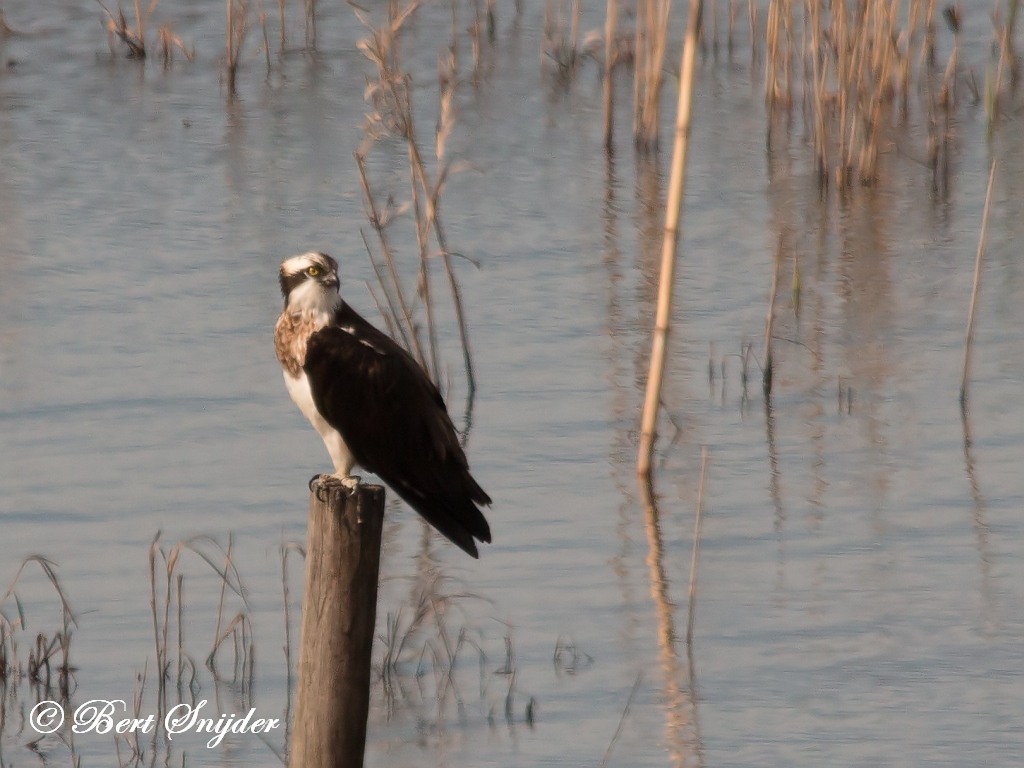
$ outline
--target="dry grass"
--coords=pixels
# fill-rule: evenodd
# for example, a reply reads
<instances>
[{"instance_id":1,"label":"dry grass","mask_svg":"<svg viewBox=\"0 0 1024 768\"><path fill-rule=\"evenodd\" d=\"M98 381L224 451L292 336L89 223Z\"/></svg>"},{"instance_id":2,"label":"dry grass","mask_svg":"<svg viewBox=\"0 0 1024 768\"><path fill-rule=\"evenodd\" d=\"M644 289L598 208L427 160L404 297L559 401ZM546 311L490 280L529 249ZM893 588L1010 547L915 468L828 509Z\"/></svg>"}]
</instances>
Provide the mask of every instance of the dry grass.
<instances>
[{"instance_id":1,"label":"dry grass","mask_svg":"<svg viewBox=\"0 0 1024 768\"><path fill-rule=\"evenodd\" d=\"M408 716L440 735L450 724L466 726L472 713L494 726L502 719L510 728L534 725L538 701L520 688L512 626L499 621L499 634L482 630L479 607L491 604L445 574L427 553L418 558L417 572L407 579L410 589L399 607L384 619L371 681L386 718ZM153 666L148 658L135 676L131 715L137 718L154 711L159 721L176 702L195 705L209 682L193 659L203 657L190 650L196 640L185 635L190 613L215 614L212 649L206 660L219 708L222 689L232 694L234 711L254 706L253 683L256 677L255 630L235 558L233 537L224 546L208 536L194 536L167 546L157 533L148 550L150 608L156 659ZM37 555L25 559L0 602L0 736L12 736L7 711L17 709L17 684L30 683L35 699L50 698L67 703L75 690L74 671L69 660L72 632L78 626L53 563ZM16 589L27 565L37 563L56 591L61 607L61 629L26 638L26 611ZM158 728L149 738L135 733L111 736L118 766L173 765L186 758L173 752L183 745L163 739ZM283 541L280 548L287 674L284 745L265 743L282 761L288 750L291 721L293 611L289 574L290 555L305 556L301 545ZM555 651L556 667L561 664L563 675L585 671L594 661L570 639L559 638ZM208 572L213 571L218 596L199 606L187 603L185 587ZM197 575L188 568L191 554L203 563ZM75 765L74 741L62 739Z\"/></svg>"},{"instance_id":2,"label":"dry grass","mask_svg":"<svg viewBox=\"0 0 1024 768\"><path fill-rule=\"evenodd\" d=\"M156 658L158 710L162 718L168 707L168 683L174 682L178 703L184 700L186 691L194 698L198 671L193 655L187 651L185 635L184 574L179 571L182 555L189 552L197 556L211 568L220 579L220 591L212 647L204 662L217 681L229 681L236 686L242 699L250 698L255 664L255 649L254 636L246 593L236 566L232 559L233 538L229 536L227 548L223 548L215 539L207 536L195 536L178 542L168 548L161 545L159 532L154 538L149 551L149 570L151 597L151 610ZM225 621L226 597L229 591L241 599L242 607L230 620ZM218 666L225 646L231 648L230 677ZM172 624L176 627L175 635L171 635ZM172 662L172 653L177 652Z\"/></svg>"},{"instance_id":3,"label":"dry grass","mask_svg":"<svg viewBox=\"0 0 1024 768\"><path fill-rule=\"evenodd\" d=\"M22 561L8 589L0 599L0 686L16 685L23 680L27 681L40 696L59 696L60 700L66 701L74 687L70 653L73 633L77 623L57 573L56 565L41 555L30 555ZM18 584L26 568L29 564L35 564L40 568L57 595L61 606L61 627L51 635L39 631L32 641L26 658L22 660L18 641L27 633L27 612L17 593ZM11 603L16 613L10 614Z\"/></svg>"},{"instance_id":4,"label":"dry grass","mask_svg":"<svg viewBox=\"0 0 1024 768\"><path fill-rule=\"evenodd\" d=\"M439 728L453 718L460 724L466 721L469 705L482 706L486 711L488 720L493 726L501 715L510 726L522 722L531 724L536 710L536 699L526 695L522 715L518 715L517 665L511 625L506 625L501 642L503 650L500 663L493 667L488 649L498 638L489 639L470 617L469 604L484 601L481 597L465 590L457 581L444 576L436 566L429 564L424 571L413 576L409 597L398 610L388 613L379 639L382 650L379 665L374 664L375 680L380 682L385 716L389 721L405 711L420 719L430 719Z\"/></svg>"}]
</instances>

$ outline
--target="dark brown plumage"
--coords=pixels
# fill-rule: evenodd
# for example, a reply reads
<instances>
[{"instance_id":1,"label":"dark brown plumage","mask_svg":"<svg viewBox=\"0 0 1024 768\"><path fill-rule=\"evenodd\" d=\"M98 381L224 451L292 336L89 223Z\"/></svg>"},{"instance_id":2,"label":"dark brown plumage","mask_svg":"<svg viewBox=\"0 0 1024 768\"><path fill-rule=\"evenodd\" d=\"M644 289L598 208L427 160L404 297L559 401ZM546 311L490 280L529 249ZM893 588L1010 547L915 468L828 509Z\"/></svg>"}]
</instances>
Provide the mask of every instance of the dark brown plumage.
<instances>
[{"instance_id":1,"label":"dark brown plumage","mask_svg":"<svg viewBox=\"0 0 1024 768\"><path fill-rule=\"evenodd\" d=\"M491 499L471 476L466 457L441 395L414 358L384 333L379 331L343 302L336 310L329 324L308 337L304 368L309 379L317 411L342 435L357 465L379 476L406 502L451 541L476 558L478 554L474 539L490 543L491 533L487 522L477 505L491 504Z\"/></svg>"}]
</instances>

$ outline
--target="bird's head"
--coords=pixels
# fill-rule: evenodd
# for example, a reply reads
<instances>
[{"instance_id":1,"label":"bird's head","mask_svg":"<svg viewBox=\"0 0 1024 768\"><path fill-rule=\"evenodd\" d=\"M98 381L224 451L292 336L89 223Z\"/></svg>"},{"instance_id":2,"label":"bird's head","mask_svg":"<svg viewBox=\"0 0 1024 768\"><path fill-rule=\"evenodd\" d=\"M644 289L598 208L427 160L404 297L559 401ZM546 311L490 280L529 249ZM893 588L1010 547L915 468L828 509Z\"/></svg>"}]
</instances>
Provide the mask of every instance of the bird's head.
<instances>
[{"instance_id":1,"label":"bird's head","mask_svg":"<svg viewBox=\"0 0 1024 768\"><path fill-rule=\"evenodd\" d=\"M338 263L331 257L323 253L311 252L289 258L281 264L279 279L286 309L292 311L333 311L340 301L339 292Z\"/></svg>"}]
</instances>

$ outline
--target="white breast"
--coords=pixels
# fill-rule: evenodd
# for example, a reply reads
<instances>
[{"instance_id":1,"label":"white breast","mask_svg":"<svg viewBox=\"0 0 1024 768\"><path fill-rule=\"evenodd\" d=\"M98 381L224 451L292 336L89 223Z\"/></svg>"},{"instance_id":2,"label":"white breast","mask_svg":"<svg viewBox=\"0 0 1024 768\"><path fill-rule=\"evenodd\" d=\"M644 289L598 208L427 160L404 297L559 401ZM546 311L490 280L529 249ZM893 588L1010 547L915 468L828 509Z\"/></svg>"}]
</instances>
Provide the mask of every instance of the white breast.
<instances>
[{"instance_id":1,"label":"white breast","mask_svg":"<svg viewBox=\"0 0 1024 768\"><path fill-rule=\"evenodd\" d=\"M284 371L284 377L286 386L292 399L322 437L339 476L348 478L354 463L352 456L340 433L325 420L316 408L307 375L302 370L297 378Z\"/></svg>"}]
</instances>

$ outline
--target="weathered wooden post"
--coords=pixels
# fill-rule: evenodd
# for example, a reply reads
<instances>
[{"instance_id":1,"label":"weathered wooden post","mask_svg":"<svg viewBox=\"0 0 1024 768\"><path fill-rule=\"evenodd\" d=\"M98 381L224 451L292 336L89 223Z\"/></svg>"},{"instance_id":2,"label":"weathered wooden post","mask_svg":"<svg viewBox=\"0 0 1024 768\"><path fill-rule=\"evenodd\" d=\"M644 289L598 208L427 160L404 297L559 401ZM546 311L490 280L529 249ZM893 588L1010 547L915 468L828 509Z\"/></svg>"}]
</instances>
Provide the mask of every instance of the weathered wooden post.
<instances>
[{"instance_id":1,"label":"weathered wooden post","mask_svg":"<svg viewBox=\"0 0 1024 768\"><path fill-rule=\"evenodd\" d=\"M353 492L340 486L321 490L323 500L317 496L318 486L314 483L310 501L297 689L289 768L362 768L369 703L372 640L374 634L385 493L381 486L359 485Z\"/></svg>"}]
</instances>

